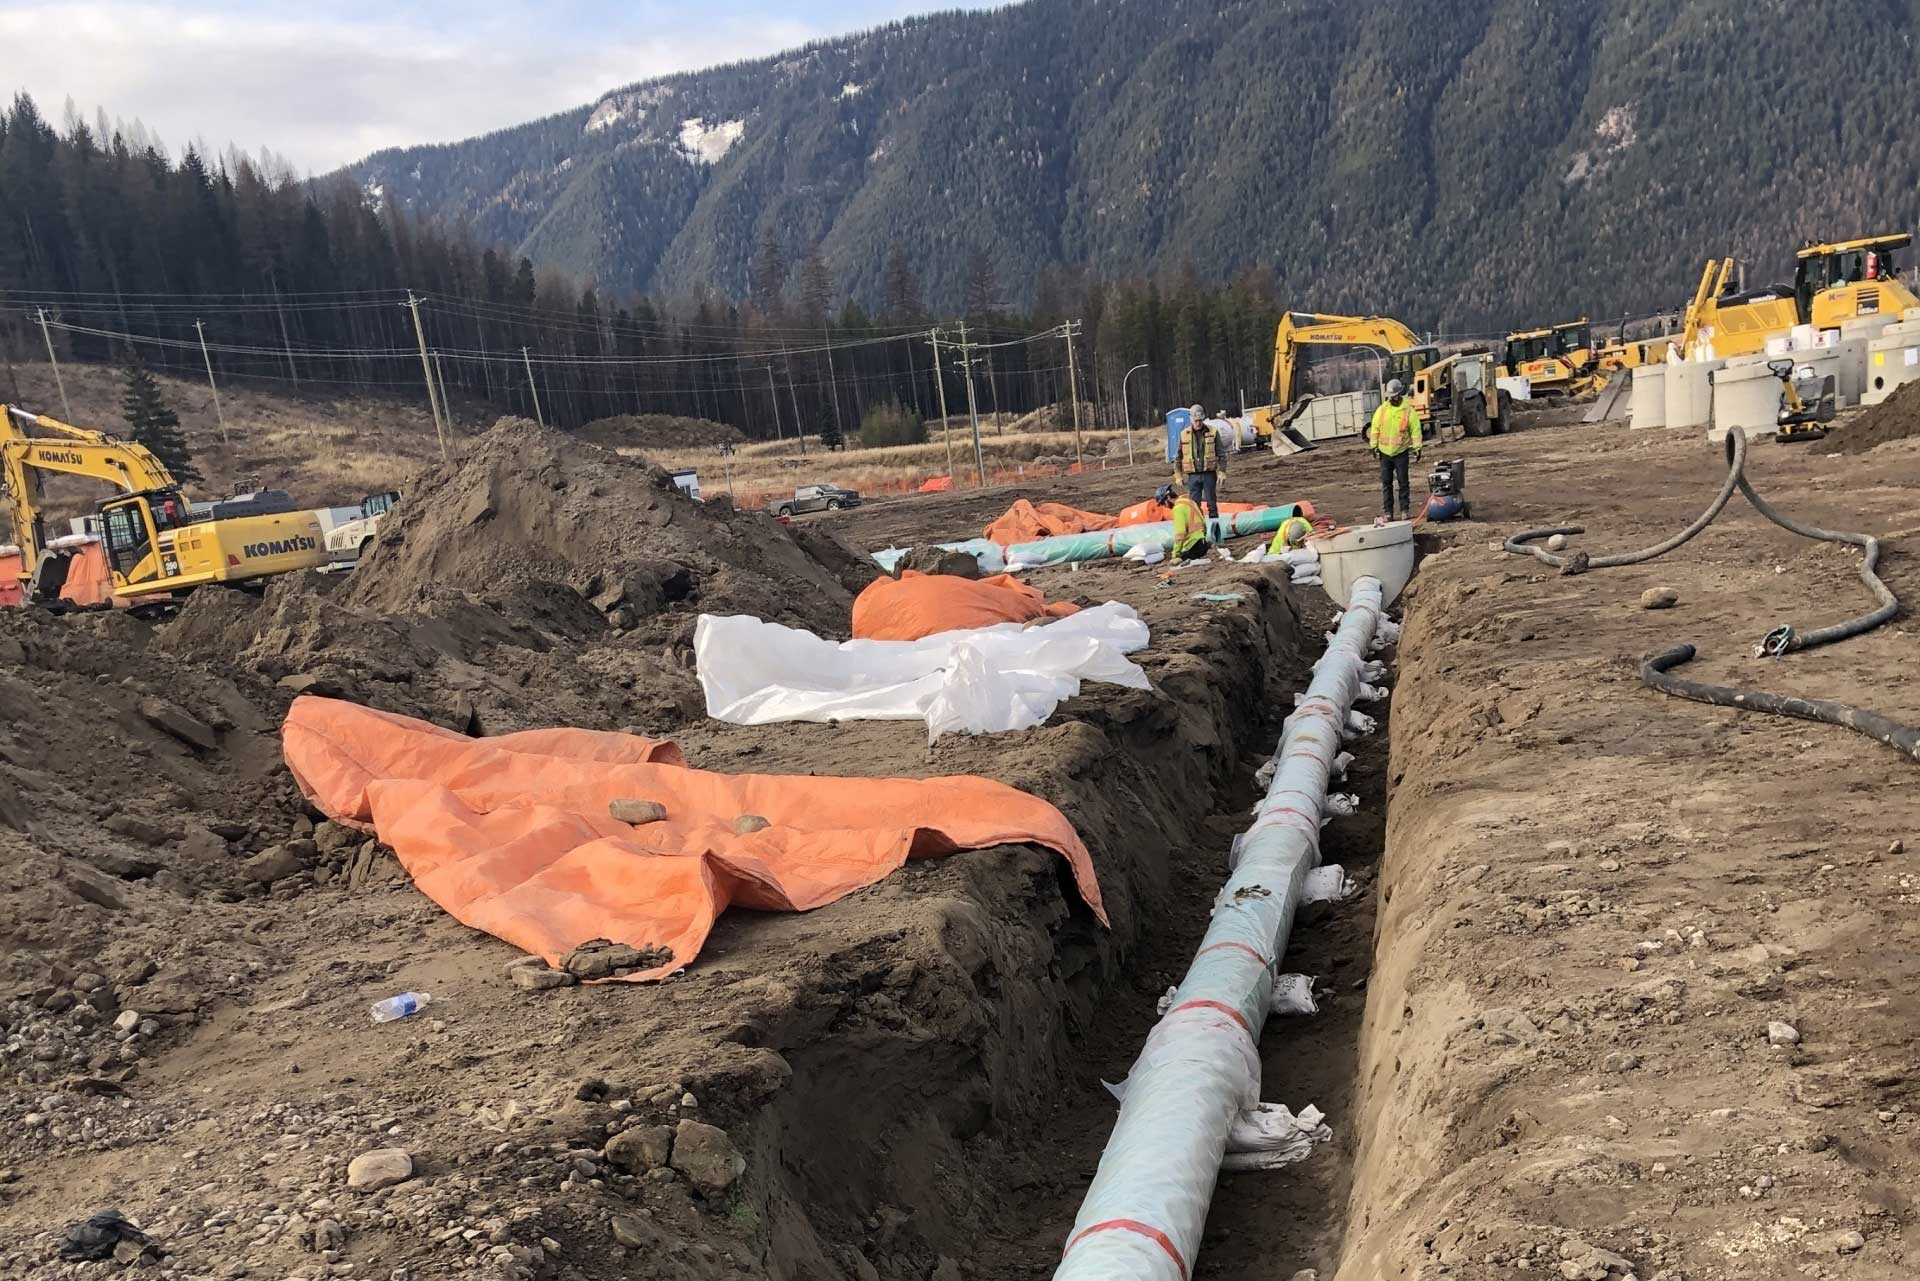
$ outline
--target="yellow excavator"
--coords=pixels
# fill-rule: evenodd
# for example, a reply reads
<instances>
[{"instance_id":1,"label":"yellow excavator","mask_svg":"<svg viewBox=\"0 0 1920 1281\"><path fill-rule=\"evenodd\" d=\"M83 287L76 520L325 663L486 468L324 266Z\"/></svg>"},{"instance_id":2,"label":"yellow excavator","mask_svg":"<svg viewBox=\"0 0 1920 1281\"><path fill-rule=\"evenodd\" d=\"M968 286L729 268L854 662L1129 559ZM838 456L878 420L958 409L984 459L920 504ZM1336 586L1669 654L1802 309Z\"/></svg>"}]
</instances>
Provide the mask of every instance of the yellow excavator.
<instances>
[{"instance_id":1,"label":"yellow excavator","mask_svg":"<svg viewBox=\"0 0 1920 1281\"><path fill-rule=\"evenodd\" d=\"M1913 243L1910 234L1868 236L1843 242L1806 244L1797 253L1795 283L1744 290L1734 258L1707 262L1687 312L1678 347L1690 359L1710 348L1713 356L1722 359L1764 351L1767 340L1786 333L1799 324L1819 330L1838 329L1846 320L1882 314L1898 320L1906 310L1920 305L1920 298L1899 279L1897 255Z\"/></svg>"},{"instance_id":2,"label":"yellow excavator","mask_svg":"<svg viewBox=\"0 0 1920 1281\"><path fill-rule=\"evenodd\" d=\"M0 406L0 464L21 556L21 574L29 601L57 598L66 566L56 553L48 553L42 510L41 475L52 472L107 481L124 492L97 505L100 528L114 596L149 604L208 583L246 584L265 577L324 565L328 557L319 523L312 510L216 519L194 512L188 497L164 465L145 446L10 406Z\"/></svg>"},{"instance_id":3,"label":"yellow excavator","mask_svg":"<svg viewBox=\"0 0 1920 1281\"><path fill-rule=\"evenodd\" d=\"M1266 445L1275 430L1284 430L1312 397L1303 394L1297 379L1303 347L1364 347L1381 351L1380 384L1397 380L1407 388L1417 411L1436 434L1456 426L1475 436L1504 430L1505 396L1497 391L1493 360L1481 351L1443 357L1437 346L1423 342L1408 326L1390 317L1287 312L1277 328L1271 388L1274 403L1251 412L1258 440Z\"/></svg>"}]
</instances>

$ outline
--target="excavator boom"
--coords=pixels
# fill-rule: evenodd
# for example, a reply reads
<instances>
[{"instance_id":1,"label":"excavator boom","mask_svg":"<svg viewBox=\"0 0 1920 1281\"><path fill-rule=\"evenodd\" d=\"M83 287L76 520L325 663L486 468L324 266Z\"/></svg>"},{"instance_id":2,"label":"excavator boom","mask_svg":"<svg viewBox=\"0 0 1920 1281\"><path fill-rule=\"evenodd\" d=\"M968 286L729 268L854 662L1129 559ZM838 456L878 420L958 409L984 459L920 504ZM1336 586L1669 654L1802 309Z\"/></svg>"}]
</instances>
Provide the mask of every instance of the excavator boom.
<instances>
[{"instance_id":1,"label":"excavator boom","mask_svg":"<svg viewBox=\"0 0 1920 1281\"><path fill-rule=\"evenodd\" d=\"M1276 413L1284 413L1297 395L1296 380L1299 349L1301 345L1360 346L1376 348L1388 354L1422 346L1420 338L1404 324L1386 316L1360 317L1314 313L1290 312L1283 316L1277 330L1271 389Z\"/></svg>"}]
</instances>

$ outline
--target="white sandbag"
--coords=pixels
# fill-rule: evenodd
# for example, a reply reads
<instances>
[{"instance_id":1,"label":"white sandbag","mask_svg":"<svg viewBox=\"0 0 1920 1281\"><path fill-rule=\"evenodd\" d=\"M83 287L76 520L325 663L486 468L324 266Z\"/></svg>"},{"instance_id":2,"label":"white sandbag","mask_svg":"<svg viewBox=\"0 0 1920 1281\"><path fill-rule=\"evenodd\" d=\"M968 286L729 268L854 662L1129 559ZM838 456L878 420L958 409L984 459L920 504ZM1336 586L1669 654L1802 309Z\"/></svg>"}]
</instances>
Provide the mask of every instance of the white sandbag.
<instances>
[{"instance_id":1,"label":"white sandbag","mask_svg":"<svg viewBox=\"0 0 1920 1281\"><path fill-rule=\"evenodd\" d=\"M1312 976L1299 974L1281 974L1276 976L1270 1006L1271 1013L1277 1016L1300 1017L1315 1015L1320 1010L1313 990L1316 979Z\"/></svg>"},{"instance_id":2,"label":"white sandbag","mask_svg":"<svg viewBox=\"0 0 1920 1281\"><path fill-rule=\"evenodd\" d=\"M1310 870L1306 875L1301 896L1303 902L1338 902L1350 897L1357 888L1340 865L1330 864Z\"/></svg>"},{"instance_id":3,"label":"white sandbag","mask_svg":"<svg viewBox=\"0 0 1920 1281\"><path fill-rule=\"evenodd\" d=\"M1309 1105L1296 1115L1283 1105L1262 1103L1238 1116L1229 1129L1226 1154L1220 1168L1229 1172L1277 1169L1306 1159L1318 1145L1332 1139L1331 1128L1324 1123L1324 1115L1317 1107Z\"/></svg>"},{"instance_id":4,"label":"white sandbag","mask_svg":"<svg viewBox=\"0 0 1920 1281\"><path fill-rule=\"evenodd\" d=\"M711 718L735 724L756 725L793 721L924 720L931 740L946 732L995 733L1041 725L1088 680L1150 689L1145 672L1125 656L1147 646L1150 630L1130 606L1112 602L1042 626L1011 624L942 634L916 641L856 640L834 643L808 632L749 617L701 615L694 640L697 671Z\"/></svg>"}]
</instances>

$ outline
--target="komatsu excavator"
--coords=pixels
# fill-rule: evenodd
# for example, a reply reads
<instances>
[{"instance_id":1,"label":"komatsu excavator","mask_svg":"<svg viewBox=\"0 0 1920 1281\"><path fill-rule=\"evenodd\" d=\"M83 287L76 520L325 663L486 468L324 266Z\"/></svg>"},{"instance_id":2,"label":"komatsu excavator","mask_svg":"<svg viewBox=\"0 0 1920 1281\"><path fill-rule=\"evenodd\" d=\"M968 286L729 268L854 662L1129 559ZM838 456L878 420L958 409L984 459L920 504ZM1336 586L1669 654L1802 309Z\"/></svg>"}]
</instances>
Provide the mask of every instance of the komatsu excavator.
<instances>
[{"instance_id":1,"label":"komatsu excavator","mask_svg":"<svg viewBox=\"0 0 1920 1281\"><path fill-rule=\"evenodd\" d=\"M273 575L317 567L328 560L319 522L311 510L214 519L194 512L186 495L162 462L142 445L9 406L0 406L0 457L28 601L57 599L65 576L66 560L49 550L42 511L41 475L55 472L107 481L124 492L99 503L97 511L114 596L154 606L177 594L208 583L244 584Z\"/></svg>"},{"instance_id":2,"label":"komatsu excavator","mask_svg":"<svg viewBox=\"0 0 1920 1281\"><path fill-rule=\"evenodd\" d=\"M1287 312L1277 328L1271 391L1273 404L1252 412L1256 433L1264 445L1276 430L1284 430L1311 397L1302 394L1297 378L1302 347L1366 347L1382 352L1380 384L1398 380L1410 392L1417 412L1437 435L1454 426L1476 436L1504 430L1507 397L1497 391L1492 360L1480 351L1442 357L1439 347L1422 341L1409 327L1390 317Z\"/></svg>"}]
</instances>

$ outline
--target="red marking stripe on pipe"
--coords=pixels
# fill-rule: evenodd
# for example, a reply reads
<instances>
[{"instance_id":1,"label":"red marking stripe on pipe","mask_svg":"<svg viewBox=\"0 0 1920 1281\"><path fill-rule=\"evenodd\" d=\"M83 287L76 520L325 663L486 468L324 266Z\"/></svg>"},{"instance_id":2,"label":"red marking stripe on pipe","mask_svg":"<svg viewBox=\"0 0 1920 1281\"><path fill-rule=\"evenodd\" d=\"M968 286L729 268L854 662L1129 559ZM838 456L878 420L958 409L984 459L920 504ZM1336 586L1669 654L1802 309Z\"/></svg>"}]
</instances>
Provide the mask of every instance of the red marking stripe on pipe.
<instances>
[{"instance_id":1,"label":"red marking stripe on pipe","mask_svg":"<svg viewBox=\"0 0 1920 1281\"><path fill-rule=\"evenodd\" d=\"M1236 950L1244 952L1257 960L1265 967L1272 963L1261 953L1250 945L1235 941L1225 941L1202 948L1196 955L1204 955L1215 950Z\"/></svg>"},{"instance_id":2,"label":"red marking stripe on pipe","mask_svg":"<svg viewBox=\"0 0 1920 1281\"><path fill-rule=\"evenodd\" d=\"M1239 1011L1221 1002L1210 1000L1197 1000L1184 1003L1169 1010L1169 1015L1191 1009L1211 1009L1225 1014L1243 1029L1249 1036L1253 1036L1253 1030Z\"/></svg>"},{"instance_id":3,"label":"red marking stripe on pipe","mask_svg":"<svg viewBox=\"0 0 1920 1281\"><path fill-rule=\"evenodd\" d=\"M1092 1234L1115 1230L1132 1232L1145 1237L1161 1247L1175 1263L1183 1281L1189 1276L1188 1266L1169 1237L1162 1231L1133 1219L1114 1219L1091 1225L1071 1239L1063 1250L1062 1259L1081 1241Z\"/></svg>"}]
</instances>

